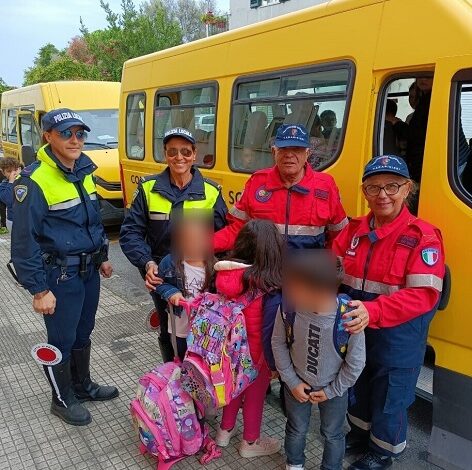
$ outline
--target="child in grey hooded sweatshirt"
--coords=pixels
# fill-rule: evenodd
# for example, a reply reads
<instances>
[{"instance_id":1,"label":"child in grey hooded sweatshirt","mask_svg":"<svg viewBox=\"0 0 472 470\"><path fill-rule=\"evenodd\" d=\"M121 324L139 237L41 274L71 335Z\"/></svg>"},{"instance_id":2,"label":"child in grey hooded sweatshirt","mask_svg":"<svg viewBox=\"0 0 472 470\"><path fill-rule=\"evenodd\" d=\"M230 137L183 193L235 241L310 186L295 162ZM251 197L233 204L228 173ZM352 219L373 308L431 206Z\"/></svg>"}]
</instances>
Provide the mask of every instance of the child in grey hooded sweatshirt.
<instances>
[{"instance_id":1,"label":"child in grey hooded sweatshirt","mask_svg":"<svg viewBox=\"0 0 472 470\"><path fill-rule=\"evenodd\" d=\"M365 365L365 344L364 333L350 335L333 332L337 328L343 328L338 311L346 300L336 295L343 273L342 264L331 252L321 250L291 252L285 263L283 289L284 303L277 314L272 339L272 348L277 369L285 386L285 402L287 413L287 421L285 441L285 451L287 458L286 470L304 469L306 437L308 431L312 405L317 403L320 411L321 433L325 440L321 470L341 470L345 448L344 425L348 402L348 389L354 385ZM293 312L289 323L287 311ZM341 345L338 339L344 337L345 342Z\"/></svg>"}]
</instances>

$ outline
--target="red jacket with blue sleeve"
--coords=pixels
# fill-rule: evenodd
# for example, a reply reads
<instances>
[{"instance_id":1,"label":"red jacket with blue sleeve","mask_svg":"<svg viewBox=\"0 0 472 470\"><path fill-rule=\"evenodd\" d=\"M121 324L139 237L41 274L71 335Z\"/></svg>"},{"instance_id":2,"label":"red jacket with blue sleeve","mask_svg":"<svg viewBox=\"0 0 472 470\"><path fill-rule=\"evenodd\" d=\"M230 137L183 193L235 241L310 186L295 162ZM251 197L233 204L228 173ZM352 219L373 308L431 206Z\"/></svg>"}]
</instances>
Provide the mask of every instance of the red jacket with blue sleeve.
<instances>
[{"instance_id":1,"label":"red jacket with blue sleeve","mask_svg":"<svg viewBox=\"0 0 472 470\"><path fill-rule=\"evenodd\" d=\"M330 175L313 171L311 167L306 165L304 178L298 183L289 188L283 184L277 167L260 170L253 174L247 182L241 198L228 213L227 220L229 225L215 234L214 241L214 248L216 252L226 251L231 249L240 230L249 219L267 219L273 221L284 236L290 248L324 248L348 222L346 215L341 203L338 189L333 179Z\"/></svg>"},{"instance_id":2,"label":"red jacket with blue sleeve","mask_svg":"<svg viewBox=\"0 0 472 470\"><path fill-rule=\"evenodd\" d=\"M342 290L354 299L363 301L369 313L370 320L366 335L368 354L382 363L394 367L414 367L422 363L429 325L436 311L440 299L445 271L444 251L440 230L413 215L404 207L398 217L393 221L378 229L371 229L372 214L352 220L333 242L333 249L337 255L343 257L345 274Z\"/></svg>"}]
</instances>

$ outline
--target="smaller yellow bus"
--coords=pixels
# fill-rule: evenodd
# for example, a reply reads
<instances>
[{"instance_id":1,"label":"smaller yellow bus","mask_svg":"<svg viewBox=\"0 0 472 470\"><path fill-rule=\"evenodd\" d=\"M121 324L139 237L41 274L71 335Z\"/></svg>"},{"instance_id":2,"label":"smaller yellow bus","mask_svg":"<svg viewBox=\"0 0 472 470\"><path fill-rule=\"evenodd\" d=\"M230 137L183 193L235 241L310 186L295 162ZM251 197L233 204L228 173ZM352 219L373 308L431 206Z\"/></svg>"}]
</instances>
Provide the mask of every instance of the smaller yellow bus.
<instances>
[{"instance_id":1,"label":"smaller yellow bus","mask_svg":"<svg viewBox=\"0 0 472 470\"><path fill-rule=\"evenodd\" d=\"M124 214L118 155L118 110L120 91L120 84L116 82L72 81L59 81L38 84L9 91L2 94L1 107L1 141L5 157L16 157L26 165L34 161L36 152L43 142L40 126L42 116L48 111L63 107L70 108L80 113L83 119L91 129L83 150L90 156L98 168L95 173L103 223L107 226L121 223Z\"/></svg>"}]
</instances>

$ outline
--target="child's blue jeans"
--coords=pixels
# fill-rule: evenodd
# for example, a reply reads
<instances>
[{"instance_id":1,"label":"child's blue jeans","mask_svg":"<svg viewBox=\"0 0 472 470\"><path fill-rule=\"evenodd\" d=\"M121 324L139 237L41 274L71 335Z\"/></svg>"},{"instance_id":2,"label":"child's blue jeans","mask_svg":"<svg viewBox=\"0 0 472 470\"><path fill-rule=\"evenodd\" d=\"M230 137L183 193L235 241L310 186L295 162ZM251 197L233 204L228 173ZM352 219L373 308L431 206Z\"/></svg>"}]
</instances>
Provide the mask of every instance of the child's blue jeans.
<instances>
[{"instance_id":1,"label":"child's blue jeans","mask_svg":"<svg viewBox=\"0 0 472 470\"><path fill-rule=\"evenodd\" d=\"M325 439L323 456L321 466L321 470L342 470L342 466L345 450L345 435L344 426L348 403L348 395L347 391L342 397L338 397L319 403L320 417L321 421L320 428L321 434ZM296 400L287 388L285 391L285 401L287 413L287 421L285 437L285 451L287 459L287 464L295 466L303 466L305 463L305 458L306 436L309 428L312 406L311 402L301 403Z\"/></svg>"}]
</instances>

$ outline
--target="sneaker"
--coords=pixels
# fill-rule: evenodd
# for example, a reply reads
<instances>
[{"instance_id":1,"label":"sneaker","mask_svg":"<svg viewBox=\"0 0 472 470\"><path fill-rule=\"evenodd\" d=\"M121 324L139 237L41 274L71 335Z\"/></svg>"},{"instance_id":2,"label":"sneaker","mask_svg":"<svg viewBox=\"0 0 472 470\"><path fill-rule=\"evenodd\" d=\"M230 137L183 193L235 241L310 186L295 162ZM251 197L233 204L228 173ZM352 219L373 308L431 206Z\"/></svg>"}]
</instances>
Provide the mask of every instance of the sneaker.
<instances>
[{"instance_id":1,"label":"sneaker","mask_svg":"<svg viewBox=\"0 0 472 470\"><path fill-rule=\"evenodd\" d=\"M261 436L257 441L250 445L246 440L243 440L240 446L239 451L240 455L244 458L248 458L271 455L277 453L281 448L281 444L279 440L265 436Z\"/></svg>"},{"instance_id":2,"label":"sneaker","mask_svg":"<svg viewBox=\"0 0 472 470\"><path fill-rule=\"evenodd\" d=\"M215 440L216 444L220 447L227 447L229 444L231 439L237 431L237 425L235 425L232 430L229 431L221 429L219 426L216 436Z\"/></svg>"},{"instance_id":3,"label":"sneaker","mask_svg":"<svg viewBox=\"0 0 472 470\"><path fill-rule=\"evenodd\" d=\"M304 470L304 466L302 465L292 465L286 464L286 470Z\"/></svg>"},{"instance_id":4,"label":"sneaker","mask_svg":"<svg viewBox=\"0 0 472 470\"><path fill-rule=\"evenodd\" d=\"M383 470L388 468L392 466L394 460L390 457L381 455L373 451L369 451L362 457L349 466L349 470Z\"/></svg>"},{"instance_id":5,"label":"sneaker","mask_svg":"<svg viewBox=\"0 0 472 470\"><path fill-rule=\"evenodd\" d=\"M9 233L8 229L5 227L0 227L0 235L4 235Z\"/></svg>"}]
</instances>

